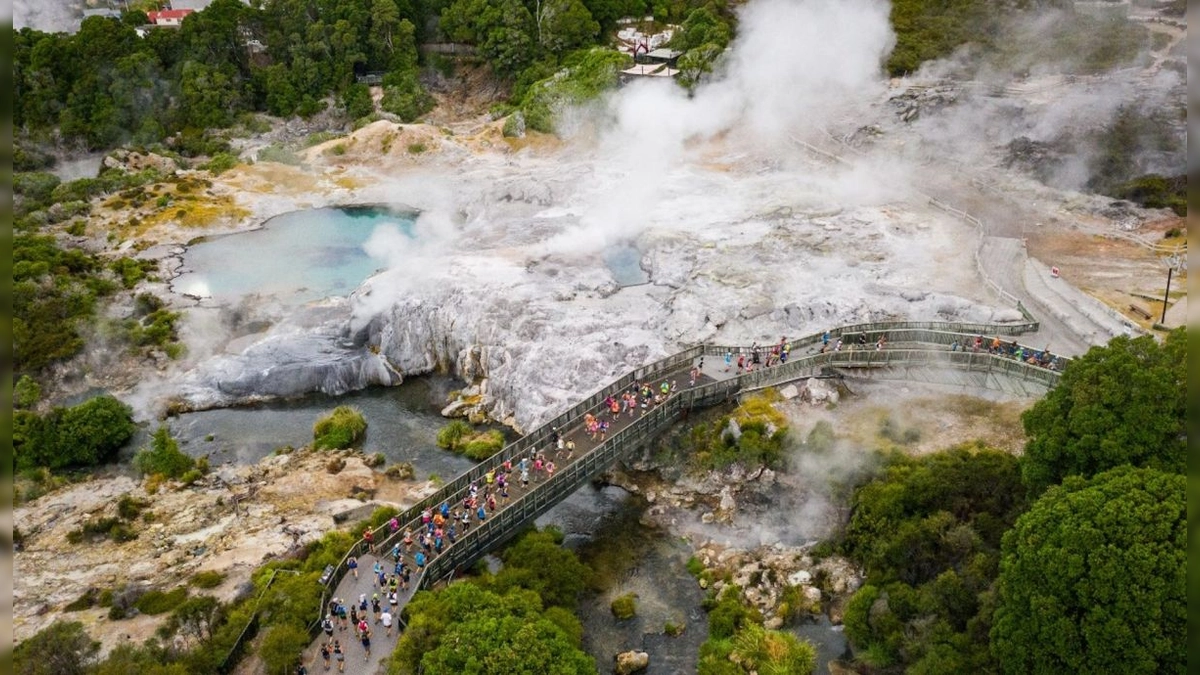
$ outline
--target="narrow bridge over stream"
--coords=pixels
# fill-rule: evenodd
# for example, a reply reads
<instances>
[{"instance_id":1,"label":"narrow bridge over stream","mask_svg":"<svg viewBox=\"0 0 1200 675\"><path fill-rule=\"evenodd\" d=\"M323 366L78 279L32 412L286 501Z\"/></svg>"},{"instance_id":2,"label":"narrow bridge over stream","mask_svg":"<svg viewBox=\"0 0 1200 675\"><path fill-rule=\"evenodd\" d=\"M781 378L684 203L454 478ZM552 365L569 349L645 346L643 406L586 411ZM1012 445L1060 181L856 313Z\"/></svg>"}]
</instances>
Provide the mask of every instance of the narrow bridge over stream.
<instances>
[{"instance_id":1,"label":"narrow bridge over stream","mask_svg":"<svg viewBox=\"0 0 1200 675\"><path fill-rule=\"evenodd\" d=\"M332 597L354 604L361 595L387 597L373 582L371 570L377 559L390 574L395 562L390 553L408 528L421 532L420 515L426 509L436 510L444 501L459 507L473 482L482 488L486 472L541 451L559 465L552 477L536 476L526 490L516 481L510 481L510 499L480 523L473 515L471 527L431 559L422 572L415 569L409 589L399 593L399 605L392 610L397 619L412 594L454 576L623 458L642 449L692 410L732 401L742 394L815 376L877 374L884 378L955 384L994 389L1017 395L1038 395L1055 385L1067 360L1060 357L1052 370L986 351L994 336L1012 345L1012 336L1037 330L1036 321L1016 324L973 324L930 322L887 322L849 326L830 331L830 348L822 352L820 334L792 341L789 361L741 374L725 370L725 353L749 353L749 347L698 345L626 374L451 481L398 516L400 528L394 533L385 525L375 530L373 551L350 550L325 577L318 619L311 626L315 640L305 657L310 666L319 663L320 622ZM602 401L648 382L656 392L662 381L679 383L664 402L612 421L606 440L593 441L582 428L585 414L608 417ZM401 628L390 638L378 626L373 626L373 648L368 657L349 631L335 631L334 637L342 641L349 673L377 673L392 650ZM552 442L554 428L577 444L574 457L557 460ZM346 563L351 555L358 555L359 575L349 575ZM702 375L694 386L689 386L689 370L702 364ZM973 350L975 337L984 335L984 350ZM878 351L874 341L885 334L888 346ZM839 352L831 348L840 339L845 343ZM406 565L412 564L411 555L403 555Z\"/></svg>"}]
</instances>

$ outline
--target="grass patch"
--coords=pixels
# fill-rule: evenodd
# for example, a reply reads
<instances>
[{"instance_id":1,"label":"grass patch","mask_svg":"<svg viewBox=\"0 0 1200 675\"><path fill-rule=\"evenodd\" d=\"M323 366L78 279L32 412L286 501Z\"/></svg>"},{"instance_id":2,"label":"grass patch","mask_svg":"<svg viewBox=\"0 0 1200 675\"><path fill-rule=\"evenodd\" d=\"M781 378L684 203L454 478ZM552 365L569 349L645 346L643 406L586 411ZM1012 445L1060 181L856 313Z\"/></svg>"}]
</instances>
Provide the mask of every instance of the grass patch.
<instances>
[{"instance_id":1,"label":"grass patch","mask_svg":"<svg viewBox=\"0 0 1200 675\"><path fill-rule=\"evenodd\" d=\"M330 414L319 419L313 428L314 440L314 447L318 449L342 449L350 447L362 439L367 428L367 423L361 411L351 406L338 406Z\"/></svg>"},{"instance_id":2,"label":"grass patch","mask_svg":"<svg viewBox=\"0 0 1200 675\"><path fill-rule=\"evenodd\" d=\"M610 609L614 617L619 620L626 620L636 616L636 594L632 593L626 593L614 599L610 604Z\"/></svg>"},{"instance_id":3,"label":"grass patch","mask_svg":"<svg viewBox=\"0 0 1200 675\"><path fill-rule=\"evenodd\" d=\"M461 420L454 420L439 430L436 441L438 446L477 461L488 458L503 448L505 440L503 434L497 430L489 430L476 433L469 424Z\"/></svg>"},{"instance_id":4,"label":"grass patch","mask_svg":"<svg viewBox=\"0 0 1200 675\"><path fill-rule=\"evenodd\" d=\"M171 611L186 601L188 594L186 587L179 587L169 591L151 590L142 595L134 605L141 613L151 615L163 614Z\"/></svg>"},{"instance_id":5,"label":"grass patch","mask_svg":"<svg viewBox=\"0 0 1200 675\"><path fill-rule=\"evenodd\" d=\"M189 584L197 588L206 589L214 588L220 585L225 579L225 575L219 571L213 570L207 570L194 573L189 580Z\"/></svg>"}]
</instances>

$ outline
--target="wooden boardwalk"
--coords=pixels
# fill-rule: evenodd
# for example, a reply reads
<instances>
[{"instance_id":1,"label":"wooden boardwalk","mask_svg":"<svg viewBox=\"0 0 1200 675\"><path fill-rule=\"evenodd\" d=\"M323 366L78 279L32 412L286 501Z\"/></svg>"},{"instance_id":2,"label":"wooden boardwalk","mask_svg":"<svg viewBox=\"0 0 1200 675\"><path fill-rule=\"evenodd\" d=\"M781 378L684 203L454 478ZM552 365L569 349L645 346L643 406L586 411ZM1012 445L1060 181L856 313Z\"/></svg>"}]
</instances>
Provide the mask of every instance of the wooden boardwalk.
<instances>
[{"instance_id":1,"label":"wooden boardwalk","mask_svg":"<svg viewBox=\"0 0 1200 675\"><path fill-rule=\"evenodd\" d=\"M724 353L742 347L698 346L628 374L446 484L440 491L403 512L397 533L390 533L386 525L375 531L376 551L358 551L359 576L346 573L345 557L332 572L337 585L327 589L322 599L322 618L329 598L340 598L349 606L365 595L369 601L376 592L386 602L386 592L376 586L372 569L377 560L390 575L395 562L389 552L406 529L420 532L419 510L448 502L451 509L461 506L471 482L477 483L482 497L484 473L510 459L515 467L509 482L510 497L481 523L473 515L471 529L430 559L424 572L416 570L412 555L402 556L413 571L409 589L399 592L392 635L386 636L381 625L372 624L371 654L367 655L352 629L336 630L333 637L343 644L346 673L381 674L403 628L399 615L416 590L427 588L468 566L632 450L642 447L692 409L734 399L738 393L782 384L830 370L870 368L893 372L930 372L939 368L988 375L974 380L987 388L1004 378L1018 378L1033 387L1051 387L1059 374L997 355L948 350L952 341L964 342L979 332L980 325L899 322L850 326L832 332L832 339L885 332L903 348L879 350L849 348L840 353L819 352L820 336L810 336L793 341L792 358L786 364L760 368L745 374L725 370ZM657 393L662 382L673 383L671 395L661 403L613 418L602 407L603 397L645 382ZM530 470L530 487L522 489L516 467L520 459L537 453L556 463L555 476L546 477ZM310 673L324 672L318 648L326 640L317 623L314 640L303 655ZM606 439L592 439L584 430L584 417L588 412L611 422ZM559 458L551 441L551 425L558 425L564 438L575 441L575 450L571 458ZM694 387L689 382L689 370L699 362L705 367Z\"/></svg>"}]
</instances>

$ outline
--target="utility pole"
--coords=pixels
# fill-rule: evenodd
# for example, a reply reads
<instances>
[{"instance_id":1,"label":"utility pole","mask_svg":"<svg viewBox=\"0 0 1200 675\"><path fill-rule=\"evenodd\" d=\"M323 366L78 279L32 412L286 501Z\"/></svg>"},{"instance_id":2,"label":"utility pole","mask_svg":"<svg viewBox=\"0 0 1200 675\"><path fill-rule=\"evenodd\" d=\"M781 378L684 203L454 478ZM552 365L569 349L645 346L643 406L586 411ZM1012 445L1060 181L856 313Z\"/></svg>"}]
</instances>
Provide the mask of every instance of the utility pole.
<instances>
[{"instance_id":1,"label":"utility pole","mask_svg":"<svg viewBox=\"0 0 1200 675\"><path fill-rule=\"evenodd\" d=\"M1168 270L1166 288L1164 295L1162 316L1159 323L1165 325L1166 312L1168 308L1169 296L1173 272L1177 269L1181 268L1186 269L1186 265L1176 253L1164 259Z\"/></svg>"}]
</instances>

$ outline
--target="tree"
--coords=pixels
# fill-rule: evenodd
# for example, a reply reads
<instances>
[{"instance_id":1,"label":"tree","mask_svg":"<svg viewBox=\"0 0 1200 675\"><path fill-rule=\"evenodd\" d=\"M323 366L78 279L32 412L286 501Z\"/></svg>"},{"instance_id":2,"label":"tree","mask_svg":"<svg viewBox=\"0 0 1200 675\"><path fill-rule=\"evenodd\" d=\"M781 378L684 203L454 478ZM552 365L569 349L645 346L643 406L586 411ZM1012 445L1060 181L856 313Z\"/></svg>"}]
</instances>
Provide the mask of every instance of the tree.
<instances>
[{"instance_id":1,"label":"tree","mask_svg":"<svg viewBox=\"0 0 1200 675\"><path fill-rule=\"evenodd\" d=\"M67 409L58 417L56 427L56 446L59 453L73 459L73 463L94 465L111 459L122 446L131 438L137 427L132 420L132 409L128 406L110 395L101 395Z\"/></svg>"},{"instance_id":2,"label":"tree","mask_svg":"<svg viewBox=\"0 0 1200 675\"><path fill-rule=\"evenodd\" d=\"M200 61L190 60L183 65L180 81L180 87L182 98L182 108L190 124L201 129L226 127L232 122L234 113L241 109L241 94L237 80L228 67L214 67Z\"/></svg>"},{"instance_id":3,"label":"tree","mask_svg":"<svg viewBox=\"0 0 1200 675\"><path fill-rule=\"evenodd\" d=\"M433 108L435 102L431 95L423 88L418 79L415 70L393 71L384 77L383 96L380 102L380 107L385 111L397 115L403 122L412 122Z\"/></svg>"},{"instance_id":4,"label":"tree","mask_svg":"<svg viewBox=\"0 0 1200 675\"><path fill-rule=\"evenodd\" d=\"M41 419L33 412L21 411L14 415L14 450L17 466L22 469L40 467L55 469L70 466L90 466L109 460L132 436L137 427L132 420L132 409L110 395L101 395L70 408L56 408Z\"/></svg>"},{"instance_id":5,"label":"tree","mask_svg":"<svg viewBox=\"0 0 1200 675\"><path fill-rule=\"evenodd\" d=\"M1046 492L1004 537L997 606L991 631L992 649L1006 673L1183 673L1187 671L1187 537L1186 478L1148 468L1119 467L1087 479L1073 475Z\"/></svg>"},{"instance_id":6,"label":"tree","mask_svg":"<svg viewBox=\"0 0 1200 675\"><path fill-rule=\"evenodd\" d=\"M691 11L683 23L679 32L672 37L671 46L682 51L688 51L709 44L713 45L719 50L723 50L728 44L732 36L732 31L728 23L708 8L702 7Z\"/></svg>"},{"instance_id":7,"label":"tree","mask_svg":"<svg viewBox=\"0 0 1200 675\"><path fill-rule=\"evenodd\" d=\"M14 406L18 408L32 408L41 400L41 387L35 380L28 375L22 375L15 384L14 389Z\"/></svg>"},{"instance_id":8,"label":"tree","mask_svg":"<svg viewBox=\"0 0 1200 675\"><path fill-rule=\"evenodd\" d=\"M551 527L543 530L528 533L502 553L504 567L496 576L493 583L496 590L502 594L510 588L519 587L537 592L545 606L574 607L579 593L583 591L589 577L589 568L580 561L574 552L561 548L563 533Z\"/></svg>"},{"instance_id":9,"label":"tree","mask_svg":"<svg viewBox=\"0 0 1200 675\"><path fill-rule=\"evenodd\" d=\"M67 622L58 621L17 645L13 655L13 672L17 675L84 675L99 651L100 643L91 639L80 622Z\"/></svg>"},{"instance_id":10,"label":"tree","mask_svg":"<svg viewBox=\"0 0 1200 675\"><path fill-rule=\"evenodd\" d=\"M566 673L595 672L595 662L581 650L573 636L543 614L536 594L530 591L514 590L502 596L469 583L458 583L436 593L416 598L407 610L412 618L398 645L389 668L389 673L423 672L428 675L451 674Z\"/></svg>"},{"instance_id":11,"label":"tree","mask_svg":"<svg viewBox=\"0 0 1200 675\"><path fill-rule=\"evenodd\" d=\"M591 43L599 32L600 27L584 4L579 0L535 0L535 9L534 18L536 23L538 44L547 51L556 54Z\"/></svg>"},{"instance_id":12,"label":"tree","mask_svg":"<svg viewBox=\"0 0 1200 675\"><path fill-rule=\"evenodd\" d=\"M207 644L212 639L213 633L224 617L224 609L215 597L204 595L189 597L185 602L175 609L165 628L168 635L181 635L187 645Z\"/></svg>"},{"instance_id":13,"label":"tree","mask_svg":"<svg viewBox=\"0 0 1200 675\"><path fill-rule=\"evenodd\" d=\"M677 61L679 71L679 83L690 90L701 82L706 75L712 72L714 65L723 52L723 48L714 43L705 43L684 53Z\"/></svg>"},{"instance_id":14,"label":"tree","mask_svg":"<svg viewBox=\"0 0 1200 675\"><path fill-rule=\"evenodd\" d=\"M263 638L259 652L268 673L291 673L293 668L298 662L304 649L310 641L308 633L303 626L292 623L275 624L268 630Z\"/></svg>"},{"instance_id":15,"label":"tree","mask_svg":"<svg viewBox=\"0 0 1200 675\"><path fill-rule=\"evenodd\" d=\"M1034 495L1070 475L1090 476L1125 463L1183 473L1186 463L1186 335L1183 327L1171 332L1161 347L1153 337L1116 337L1105 347L1093 347L1088 353L1068 365L1059 384L1021 416L1028 439L1022 464L1023 481Z\"/></svg>"},{"instance_id":16,"label":"tree","mask_svg":"<svg viewBox=\"0 0 1200 675\"><path fill-rule=\"evenodd\" d=\"M452 40L476 44L480 54L486 58L497 73L510 78L525 68L533 60L535 49L535 21L529 9L519 0L456 0L443 11L440 21L441 28Z\"/></svg>"}]
</instances>

